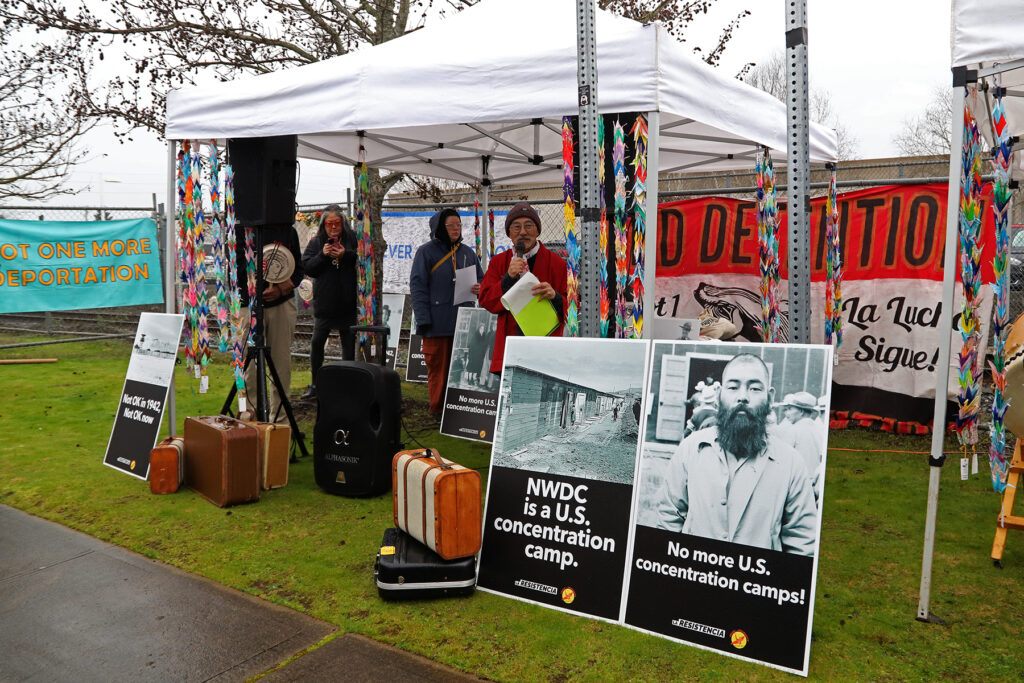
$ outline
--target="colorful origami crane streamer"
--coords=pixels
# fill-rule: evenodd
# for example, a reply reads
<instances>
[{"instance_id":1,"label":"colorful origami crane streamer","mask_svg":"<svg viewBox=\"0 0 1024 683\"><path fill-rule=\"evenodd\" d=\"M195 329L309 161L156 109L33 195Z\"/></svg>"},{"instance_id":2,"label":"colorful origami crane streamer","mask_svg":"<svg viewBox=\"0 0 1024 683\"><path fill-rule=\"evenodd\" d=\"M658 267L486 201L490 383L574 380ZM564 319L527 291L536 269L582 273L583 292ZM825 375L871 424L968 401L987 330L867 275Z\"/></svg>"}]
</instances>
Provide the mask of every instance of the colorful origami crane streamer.
<instances>
[{"instance_id":1,"label":"colorful origami crane streamer","mask_svg":"<svg viewBox=\"0 0 1024 683\"><path fill-rule=\"evenodd\" d=\"M842 276L842 266L839 235L839 219L837 199L836 170L833 165L830 175L829 188L825 206L826 218L826 257L825 344L834 345L837 353L842 341L842 296L841 292ZM838 362L838 352L834 357Z\"/></svg>"},{"instance_id":2,"label":"colorful origami crane streamer","mask_svg":"<svg viewBox=\"0 0 1024 683\"><path fill-rule=\"evenodd\" d=\"M185 298L187 303L185 308L186 312L188 335L185 339L186 353L186 368L191 369L202 362L198 355L198 315L199 309L196 267L197 259L196 253L195 181L193 173L192 148L190 141L184 141L185 156L183 162L183 170L185 177L184 211L185 215L185 263L186 285Z\"/></svg>"},{"instance_id":3,"label":"colorful origami crane streamer","mask_svg":"<svg viewBox=\"0 0 1024 683\"><path fill-rule=\"evenodd\" d=\"M762 147L758 155L756 165L757 197L757 216L758 232L761 304L761 319L759 327L763 341L773 343L779 340L780 319L778 295L779 273L779 249L776 193L775 189L774 168L770 152L767 147Z\"/></svg>"},{"instance_id":4,"label":"colorful origami crane streamer","mask_svg":"<svg viewBox=\"0 0 1024 683\"><path fill-rule=\"evenodd\" d=\"M493 258L495 251L495 217L493 209L490 209L488 213L489 233L488 248L489 254L489 258Z\"/></svg>"},{"instance_id":5,"label":"colorful origami crane streamer","mask_svg":"<svg viewBox=\"0 0 1024 683\"><path fill-rule=\"evenodd\" d=\"M634 269L632 275L633 299L633 338L642 338L644 320L643 315L646 224L646 193L648 129L646 118L641 114L637 118L631 130L634 142L634 156L632 164L634 171L633 202L633 233Z\"/></svg>"},{"instance_id":6,"label":"colorful origami crane streamer","mask_svg":"<svg viewBox=\"0 0 1024 683\"><path fill-rule=\"evenodd\" d=\"M227 273L225 263L223 224L221 220L221 207L219 150L215 139L209 142L210 178L211 231L213 243L213 264L215 284L216 317L218 325L218 351L223 352L230 350L231 340L231 333L228 317Z\"/></svg>"},{"instance_id":7,"label":"colorful origami crane streamer","mask_svg":"<svg viewBox=\"0 0 1024 683\"><path fill-rule=\"evenodd\" d=\"M365 151L361 148L359 154L359 173L356 196L356 220L358 244L357 255L359 280L358 281L358 312L360 325L375 325L376 301L376 286L374 276L374 256L372 232L369 204L370 192L367 167L364 158ZM367 335L360 335L361 346L368 342Z\"/></svg>"},{"instance_id":8,"label":"colorful origami crane streamer","mask_svg":"<svg viewBox=\"0 0 1024 683\"><path fill-rule=\"evenodd\" d=\"M252 302L256 301L257 291L256 263L255 248L255 234L253 228L249 226L244 226L244 251L246 262L247 292L248 296L250 318L247 339L252 339L256 328L255 309Z\"/></svg>"},{"instance_id":9,"label":"colorful origami crane streamer","mask_svg":"<svg viewBox=\"0 0 1024 683\"><path fill-rule=\"evenodd\" d=\"M629 257L628 248L626 202L625 145L625 133L620 122L616 121L613 127L613 149L612 154L614 181L614 217L615 239L616 277L616 336L624 339L627 318L625 294L629 275Z\"/></svg>"},{"instance_id":10,"label":"colorful origami crane streamer","mask_svg":"<svg viewBox=\"0 0 1024 683\"><path fill-rule=\"evenodd\" d=\"M1006 445L1005 414L1009 406L1009 399L1005 396L1006 382L1006 351L1005 346L1009 321L1010 276L1008 267L1009 259L1009 212L1013 193L1010 187L1010 169L1013 141L1005 117L1003 102L1004 90L997 75L995 83L991 117L995 138L993 146L993 164L994 177L991 206L995 224L995 257L993 263L994 280L992 286L994 296L993 317L993 359L989 362L993 385L993 397L991 411L989 460L993 489L1000 493L1005 490L1009 466L1005 453Z\"/></svg>"},{"instance_id":11,"label":"colorful origami crane streamer","mask_svg":"<svg viewBox=\"0 0 1024 683\"><path fill-rule=\"evenodd\" d=\"M600 336L604 338L608 337L610 307L608 281L608 250L609 228L605 183L606 179L605 164L605 137L604 116L598 116L599 164L599 187L600 205L599 244L600 254L598 258L598 269L600 288L600 299L599 303L600 317Z\"/></svg>"},{"instance_id":12,"label":"colorful origami crane streamer","mask_svg":"<svg viewBox=\"0 0 1024 683\"><path fill-rule=\"evenodd\" d=\"M237 237L233 180L233 167L229 164L225 164L224 171L225 225L227 249L228 292L231 334L232 368L236 388L244 395L245 387L243 375L244 355L247 339L243 332L237 255Z\"/></svg>"},{"instance_id":13,"label":"colorful origami crane streamer","mask_svg":"<svg viewBox=\"0 0 1024 683\"><path fill-rule=\"evenodd\" d=\"M574 175L574 140L571 116L565 116L562 121L563 204L565 245L568 258L567 263L567 291L566 314L564 333L566 337L579 337L579 287L580 245L577 237L576 224Z\"/></svg>"},{"instance_id":14,"label":"colorful origami crane streamer","mask_svg":"<svg viewBox=\"0 0 1024 683\"><path fill-rule=\"evenodd\" d=\"M209 303L206 282L205 234L206 225L203 207L202 176L202 161L200 151L200 142L196 140L194 146L192 165L194 213L194 237L195 241L197 312L198 323L195 336L196 362L200 369L200 376L206 375L210 357L208 320L209 312Z\"/></svg>"},{"instance_id":15,"label":"colorful origami crane streamer","mask_svg":"<svg viewBox=\"0 0 1024 683\"><path fill-rule=\"evenodd\" d=\"M191 306L189 298L189 274L190 256L189 245L191 241L192 229L189 222L191 218L191 201L186 201L187 189L191 188L188 182L189 170L188 164L190 144L186 140L179 149L176 158L176 179L177 201L176 213L177 231L176 237L178 286L180 293L180 308L184 317L183 333L186 368L191 370L193 359L191 345Z\"/></svg>"},{"instance_id":16,"label":"colorful origami crane streamer","mask_svg":"<svg viewBox=\"0 0 1024 683\"><path fill-rule=\"evenodd\" d=\"M474 225L475 247L475 252L477 255L478 259L482 260L481 232L480 221L480 210L479 201L474 200Z\"/></svg>"},{"instance_id":17,"label":"colorful origami crane streamer","mask_svg":"<svg viewBox=\"0 0 1024 683\"><path fill-rule=\"evenodd\" d=\"M980 372L978 352L980 341L980 324L977 307L980 284L981 170L981 139L977 124L969 105L965 105L963 123L964 129L961 171L961 192L959 221L960 273L964 296L959 326L962 342L959 358L958 385L958 412L955 422L955 427L960 443L965 446L976 444L980 394L979 390Z\"/></svg>"}]
</instances>

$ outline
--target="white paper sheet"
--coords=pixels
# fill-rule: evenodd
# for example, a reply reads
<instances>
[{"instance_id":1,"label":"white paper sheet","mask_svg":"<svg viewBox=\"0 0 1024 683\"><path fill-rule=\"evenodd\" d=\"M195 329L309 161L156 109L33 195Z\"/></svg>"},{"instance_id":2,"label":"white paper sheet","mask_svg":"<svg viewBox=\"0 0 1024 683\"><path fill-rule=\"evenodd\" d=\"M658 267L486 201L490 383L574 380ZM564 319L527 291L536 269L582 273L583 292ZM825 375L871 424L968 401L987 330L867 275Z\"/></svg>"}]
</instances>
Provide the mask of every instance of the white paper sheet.
<instances>
[{"instance_id":1,"label":"white paper sheet","mask_svg":"<svg viewBox=\"0 0 1024 683\"><path fill-rule=\"evenodd\" d=\"M476 301L477 297L472 291L472 287L477 284L476 270L476 266L469 266L455 270L455 277L454 305L458 305L464 302Z\"/></svg>"},{"instance_id":2,"label":"white paper sheet","mask_svg":"<svg viewBox=\"0 0 1024 683\"><path fill-rule=\"evenodd\" d=\"M533 300L532 287L540 283L537 277L530 272L526 272L521 275L519 279L501 298L501 302L505 308L513 313L513 315L517 314L528 304Z\"/></svg>"}]
</instances>

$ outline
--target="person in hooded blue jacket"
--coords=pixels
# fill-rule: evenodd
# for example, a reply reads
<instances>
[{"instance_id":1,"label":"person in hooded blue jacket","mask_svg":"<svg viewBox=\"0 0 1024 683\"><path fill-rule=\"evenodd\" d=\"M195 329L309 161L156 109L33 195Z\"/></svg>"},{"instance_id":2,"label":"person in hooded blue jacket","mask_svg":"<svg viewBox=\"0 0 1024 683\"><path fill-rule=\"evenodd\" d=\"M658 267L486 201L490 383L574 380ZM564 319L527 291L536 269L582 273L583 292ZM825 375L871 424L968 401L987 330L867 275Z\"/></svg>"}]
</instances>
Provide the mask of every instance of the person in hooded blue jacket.
<instances>
[{"instance_id":1,"label":"person in hooded blue jacket","mask_svg":"<svg viewBox=\"0 0 1024 683\"><path fill-rule=\"evenodd\" d=\"M410 278L410 292L417 328L416 333L423 337L422 347L428 372L428 390L430 401L430 412L438 420L441 416L459 306L473 306L475 302L465 302L456 306L454 300L456 270L475 266L477 282L472 291L478 295L483 272L474 249L462 243L462 222L457 210L446 208L429 218L432 239L419 247L414 257Z\"/></svg>"}]
</instances>

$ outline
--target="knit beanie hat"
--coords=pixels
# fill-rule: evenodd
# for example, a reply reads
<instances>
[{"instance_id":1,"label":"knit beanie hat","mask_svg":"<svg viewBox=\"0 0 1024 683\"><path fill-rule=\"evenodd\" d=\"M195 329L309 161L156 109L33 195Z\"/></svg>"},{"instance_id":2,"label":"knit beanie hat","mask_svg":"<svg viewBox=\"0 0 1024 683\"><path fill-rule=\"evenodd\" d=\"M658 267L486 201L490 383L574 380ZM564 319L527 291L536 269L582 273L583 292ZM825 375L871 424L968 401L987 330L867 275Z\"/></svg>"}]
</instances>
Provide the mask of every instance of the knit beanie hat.
<instances>
[{"instance_id":1,"label":"knit beanie hat","mask_svg":"<svg viewBox=\"0 0 1024 683\"><path fill-rule=\"evenodd\" d=\"M528 202L520 202L513 206L506 216L505 223L505 231L507 236L510 236L510 226L516 219L523 218L529 218L535 223L539 234L541 227L541 221L538 213Z\"/></svg>"}]
</instances>

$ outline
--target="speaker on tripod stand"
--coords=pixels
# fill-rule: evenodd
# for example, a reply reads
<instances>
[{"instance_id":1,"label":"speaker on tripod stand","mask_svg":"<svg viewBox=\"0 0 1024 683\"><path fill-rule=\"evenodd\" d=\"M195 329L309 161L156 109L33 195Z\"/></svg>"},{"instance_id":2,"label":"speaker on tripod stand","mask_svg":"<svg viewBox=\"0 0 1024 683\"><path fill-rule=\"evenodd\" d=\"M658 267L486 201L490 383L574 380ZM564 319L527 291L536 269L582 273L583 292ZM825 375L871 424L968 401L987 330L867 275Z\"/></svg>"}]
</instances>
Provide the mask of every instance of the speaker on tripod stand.
<instances>
[{"instance_id":1,"label":"speaker on tripod stand","mask_svg":"<svg viewBox=\"0 0 1024 683\"><path fill-rule=\"evenodd\" d=\"M257 421L277 422L283 412L291 426L293 439L304 456L307 452L289 401L291 344L297 315L293 291L302 278L301 254L297 235L293 226L297 180L297 135L271 137L228 140L228 159L234 173L235 211L238 234L236 258L242 302L250 306L255 323L245 362L247 385L255 384L255 396L247 396ZM244 228L252 228L256 275L256 297L250 302L248 294ZM267 393L268 373L278 399L272 411ZM229 413L237 389L233 385L221 413Z\"/></svg>"}]
</instances>

